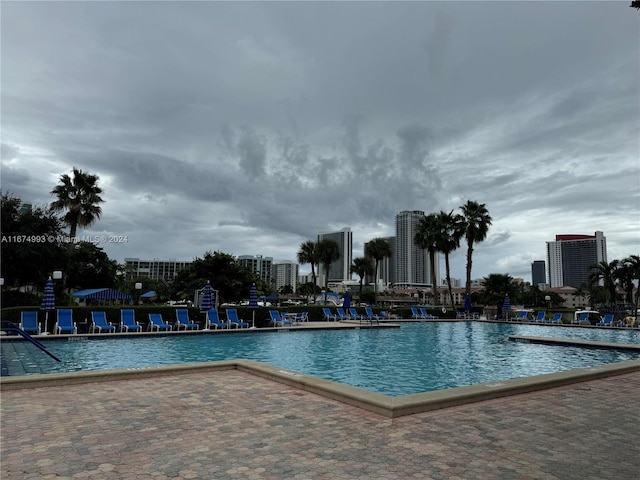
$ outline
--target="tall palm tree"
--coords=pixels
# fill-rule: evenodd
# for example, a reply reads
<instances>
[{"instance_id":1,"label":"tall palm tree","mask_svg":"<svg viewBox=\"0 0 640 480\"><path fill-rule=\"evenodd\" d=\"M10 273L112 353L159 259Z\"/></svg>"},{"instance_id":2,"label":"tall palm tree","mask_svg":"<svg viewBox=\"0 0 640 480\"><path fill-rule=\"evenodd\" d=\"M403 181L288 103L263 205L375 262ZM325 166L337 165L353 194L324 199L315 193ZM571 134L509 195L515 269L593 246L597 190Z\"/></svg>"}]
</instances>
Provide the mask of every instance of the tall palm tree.
<instances>
[{"instance_id":1,"label":"tall palm tree","mask_svg":"<svg viewBox=\"0 0 640 480\"><path fill-rule=\"evenodd\" d=\"M332 263L340 258L340 248L337 242L330 239L326 238L321 240L317 243L317 248L318 262L323 265L323 268L325 276L325 287L324 302L326 305L328 293L328 283L330 267Z\"/></svg>"},{"instance_id":2,"label":"tall palm tree","mask_svg":"<svg viewBox=\"0 0 640 480\"><path fill-rule=\"evenodd\" d=\"M432 213L421 218L415 227L414 244L418 247L427 250L429 257L431 276L431 281L434 292L434 299L437 292L437 281L435 263L435 255L437 251L436 239L440 230L437 215Z\"/></svg>"},{"instance_id":3,"label":"tall palm tree","mask_svg":"<svg viewBox=\"0 0 640 480\"><path fill-rule=\"evenodd\" d=\"M104 200L99 196L103 191L97 184L99 176L87 173L73 166L73 178L66 174L60 176L60 184L50 192L58 198L50 206L53 211L62 211L66 210L67 212L62 218L63 222L70 227L70 237L75 239L78 227L87 227L93 224L96 220L100 218L102 211L99 205Z\"/></svg>"},{"instance_id":4,"label":"tall palm tree","mask_svg":"<svg viewBox=\"0 0 640 480\"><path fill-rule=\"evenodd\" d=\"M465 204L460 207L464 218L465 228L464 237L467 243L466 274L466 282L465 291L466 295L470 295L471 289L471 281L472 259L474 244L484 241L487 236L489 228L492 223L492 219L487 209L485 204L480 204L475 201L468 200Z\"/></svg>"},{"instance_id":5,"label":"tall palm tree","mask_svg":"<svg viewBox=\"0 0 640 480\"><path fill-rule=\"evenodd\" d=\"M513 279L509 274L499 274L493 273L481 280L481 286L483 290L483 301L488 305L496 305L498 311L500 311L502 307L505 295L509 295L512 302L516 300L516 290Z\"/></svg>"},{"instance_id":6,"label":"tall palm tree","mask_svg":"<svg viewBox=\"0 0 640 480\"><path fill-rule=\"evenodd\" d=\"M374 271L374 300L377 304L377 292L378 278L379 264L381 260L392 255L392 250L388 241L383 238L375 238L367 243L365 249L365 257L373 258L375 262Z\"/></svg>"},{"instance_id":7,"label":"tall palm tree","mask_svg":"<svg viewBox=\"0 0 640 480\"><path fill-rule=\"evenodd\" d=\"M370 258L362 257L357 257L353 259L353 263L350 268L350 272L355 274L359 276L359 299L362 299L363 281L367 274L368 275L373 273L373 265Z\"/></svg>"},{"instance_id":8,"label":"tall palm tree","mask_svg":"<svg viewBox=\"0 0 640 480\"><path fill-rule=\"evenodd\" d=\"M616 301L616 273L620 265L620 260L614 260L611 262L601 261L592 266L592 270L589 276L589 284L593 287L598 285L602 281L609 305L613 307Z\"/></svg>"},{"instance_id":9,"label":"tall palm tree","mask_svg":"<svg viewBox=\"0 0 640 480\"><path fill-rule=\"evenodd\" d=\"M635 287L635 281L640 285L640 256L636 255L632 255L622 259L616 274L616 278L620 283L625 292L625 303L632 305L637 309L638 299L638 294L634 301L633 291Z\"/></svg>"},{"instance_id":10,"label":"tall palm tree","mask_svg":"<svg viewBox=\"0 0 640 480\"><path fill-rule=\"evenodd\" d=\"M316 279L315 264L318 263L317 247L317 243L311 240L309 240L300 244L300 249L297 254L297 259L300 264L311 264L311 271L313 283L313 303L315 303L316 295L316 285L317 281Z\"/></svg>"},{"instance_id":11,"label":"tall palm tree","mask_svg":"<svg viewBox=\"0 0 640 480\"><path fill-rule=\"evenodd\" d=\"M461 240L465 232L465 224L463 215L455 214L452 211L448 213L441 211L437 215L437 224L439 228L439 232L435 240L437 250L443 253L445 258L446 278L451 306L452 310L455 310L455 305L453 299L452 288L450 274L450 262L449 258L451 253L459 248Z\"/></svg>"}]
</instances>

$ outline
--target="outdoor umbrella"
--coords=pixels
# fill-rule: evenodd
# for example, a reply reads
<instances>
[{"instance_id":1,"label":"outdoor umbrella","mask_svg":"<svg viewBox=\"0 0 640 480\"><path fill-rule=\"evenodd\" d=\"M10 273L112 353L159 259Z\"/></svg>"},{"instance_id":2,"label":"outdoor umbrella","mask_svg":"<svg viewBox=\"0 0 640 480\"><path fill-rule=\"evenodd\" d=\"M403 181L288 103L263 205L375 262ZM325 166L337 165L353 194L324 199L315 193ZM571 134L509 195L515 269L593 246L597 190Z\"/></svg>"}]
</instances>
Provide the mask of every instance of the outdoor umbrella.
<instances>
[{"instance_id":1,"label":"outdoor umbrella","mask_svg":"<svg viewBox=\"0 0 640 480\"><path fill-rule=\"evenodd\" d=\"M351 302L351 298L349 292L347 292L349 291L345 292L343 302L343 308L346 309L350 308Z\"/></svg>"},{"instance_id":2,"label":"outdoor umbrella","mask_svg":"<svg viewBox=\"0 0 640 480\"><path fill-rule=\"evenodd\" d=\"M48 334L48 319L49 311L55 309L55 297L52 278L50 276L45 286L43 298L41 304L41 310L44 310L46 313L44 334Z\"/></svg>"},{"instance_id":3,"label":"outdoor umbrella","mask_svg":"<svg viewBox=\"0 0 640 480\"><path fill-rule=\"evenodd\" d=\"M507 321L508 319L508 313L511 309L510 299L508 295L509 294L506 294L504 299L503 308L503 316Z\"/></svg>"},{"instance_id":4,"label":"outdoor umbrella","mask_svg":"<svg viewBox=\"0 0 640 480\"><path fill-rule=\"evenodd\" d=\"M209 310L213 308L212 299L212 288L208 280L203 290L203 294L200 306L200 309L205 311Z\"/></svg>"},{"instance_id":5,"label":"outdoor umbrella","mask_svg":"<svg viewBox=\"0 0 640 480\"><path fill-rule=\"evenodd\" d=\"M258 297L257 288L255 284L255 283L251 285L250 292L249 307L252 311L252 328L255 328L255 311L258 307Z\"/></svg>"},{"instance_id":6,"label":"outdoor umbrella","mask_svg":"<svg viewBox=\"0 0 640 480\"><path fill-rule=\"evenodd\" d=\"M470 312L470 311L472 307L470 294L466 294L465 299L465 305L464 307L466 312Z\"/></svg>"}]
</instances>

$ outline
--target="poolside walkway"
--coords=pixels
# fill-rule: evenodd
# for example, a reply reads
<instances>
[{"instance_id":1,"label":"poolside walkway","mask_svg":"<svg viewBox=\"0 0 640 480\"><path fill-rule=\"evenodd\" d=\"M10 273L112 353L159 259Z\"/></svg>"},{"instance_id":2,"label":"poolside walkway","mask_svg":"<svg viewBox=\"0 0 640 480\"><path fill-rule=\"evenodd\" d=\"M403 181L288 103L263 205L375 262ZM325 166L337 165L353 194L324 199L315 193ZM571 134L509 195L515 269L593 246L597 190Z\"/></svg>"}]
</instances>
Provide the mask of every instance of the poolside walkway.
<instances>
[{"instance_id":1,"label":"poolside walkway","mask_svg":"<svg viewBox=\"0 0 640 480\"><path fill-rule=\"evenodd\" d=\"M53 479L138 480L193 479L409 479L636 479L640 470L640 373L627 374L536 392L392 419L237 370L227 370L104 382L3 391L1 409L0 479L7 480Z\"/></svg>"}]
</instances>

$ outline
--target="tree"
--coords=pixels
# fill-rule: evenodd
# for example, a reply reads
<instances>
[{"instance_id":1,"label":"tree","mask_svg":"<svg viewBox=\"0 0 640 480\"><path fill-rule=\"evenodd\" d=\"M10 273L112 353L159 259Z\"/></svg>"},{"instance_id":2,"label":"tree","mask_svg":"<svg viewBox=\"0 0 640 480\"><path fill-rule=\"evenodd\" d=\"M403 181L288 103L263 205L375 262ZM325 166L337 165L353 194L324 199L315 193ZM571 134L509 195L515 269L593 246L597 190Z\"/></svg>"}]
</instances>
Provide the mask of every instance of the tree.
<instances>
[{"instance_id":1,"label":"tree","mask_svg":"<svg viewBox=\"0 0 640 480\"><path fill-rule=\"evenodd\" d=\"M365 256L374 259L375 263L374 270L374 302L377 303L377 294L378 280L379 264L382 259L392 256L392 250L388 241L383 238L375 238L367 243L365 249Z\"/></svg>"},{"instance_id":2,"label":"tree","mask_svg":"<svg viewBox=\"0 0 640 480\"><path fill-rule=\"evenodd\" d=\"M474 244L484 241L487 236L489 228L492 223L492 219L487 209L485 204L480 204L475 201L468 200L465 204L460 207L464 221L464 237L467 243L466 272L466 280L465 291L467 295L470 295L471 289L471 282L472 260L473 250Z\"/></svg>"},{"instance_id":3,"label":"tree","mask_svg":"<svg viewBox=\"0 0 640 480\"><path fill-rule=\"evenodd\" d=\"M353 263L349 271L359 276L359 300L362 297L363 281L366 276L374 273L373 269L374 269L370 258L362 257L358 257L353 259Z\"/></svg>"},{"instance_id":4,"label":"tree","mask_svg":"<svg viewBox=\"0 0 640 480\"><path fill-rule=\"evenodd\" d=\"M496 305L498 310L501 311L505 296L509 295L512 303L517 301L516 295L517 289L512 277L507 274L496 274L494 273L482 279L481 284L483 291L483 302L488 305Z\"/></svg>"},{"instance_id":5,"label":"tree","mask_svg":"<svg viewBox=\"0 0 640 480\"><path fill-rule=\"evenodd\" d=\"M207 251L202 258L197 258L189 265L179 271L171 285L172 298L181 299L192 298L196 290L203 288L208 279L213 289L219 291L219 299L221 303L228 301L237 301L248 297L252 283L256 283L260 291L265 288L251 271L236 263L235 258L231 255L224 253Z\"/></svg>"},{"instance_id":6,"label":"tree","mask_svg":"<svg viewBox=\"0 0 640 480\"><path fill-rule=\"evenodd\" d=\"M8 193L1 195L0 206L1 217L0 221L1 241L0 267L7 289L31 285L42 288L53 270L59 269L64 263L65 248L61 242L63 227L61 221L48 209L37 207L30 208L22 203L20 199ZM7 292L3 292L3 305L7 306Z\"/></svg>"},{"instance_id":7,"label":"tree","mask_svg":"<svg viewBox=\"0 0 640 480\"><path fill-rule=\"evenodd\" d=\"M598 286L602 280L603 287L606 294L606 299L610 306L615 306L616 300L616 273L620 264L620 260L614 260L611 262L601 261L591 267L592 269L588 280L591 287Z\"/></svg>"},{"instance_id":8,"label":"tree","mask_svg":"<svg viewBox=\"0 0 640 480\"><path fill-rule=\"evenodd\" d=\"M323 265L323 267L325 278L325 289L324 302L327 303L329 273L330 267L332 263L340 258L340 248L337 242L326 238L319 241L316 248L318 263Z\"/></svg>"},{"instance_id":9,"label":"tree","mask_svg":"<svg viewBox=\"0 0 640 480\"><path fill-rule=\"evenodd\" d=\"M61 175L60 180L61 184L55 187L50 193L58 198L50 206L52 210L57 212L66 211L65 215L62 218L63 222L70 227L70 236L72 239L76 237L77 227L87 227L93 224L96 220L100 218L102 211L99 205L104 200L99 196L103 192L101 188L97 186L98 176L84 172L74 167L73 170L73 178L66 174Z\"/></svg>"},{"instance_id":10,"label":"tree","mask_svg":"<svg viewBox=\"0 0 640 480\"><path fill-rule=\"evenodd\" d=\"M111 288L116 287L116 273L118 269L118 263L110 259L103 249L92 243L88 242L77 242L72 248L68 249L64 270L64 286L68 289Z\"/></svg>"},{"instance_id":11,"label":"tree","mask_svg":"<svg viewBox=\"0 0 640 480\"><path fill-rule=\"evenodd\" d=\"M439 230L435 240L437 250L443 253L445 257L446 281L448 286L449 298L451 302L451 309L455 310L452 292L452 288L450 274L450 262L449 258L450 254L458 248L465 231L464 218L460 215L452 212L447 213L442 211L437 214L437 223Z\"/></svg>"},{"instance_id":12,"label":"tree","mask_svg":"<svg viewBox=\"0 0 640 480\"><path fill-rule=\"evenodd\" d=\"M438 218L436 214L430 214L420 219L416 226L414 238L414 244L418 247L427 250L429 256L431 275L431 281L434 292L436 292L438 283L437 281L435 263L435 256L437 249L436 239L439 232Z\"/></svg>"},{"instance_id":13,"label":"tree","mask_svg":"<svg viewBox=\"0 0 640 480\"><path fill-rule=\"evenodd\" d=\"M297 259L300 264L311 264L311 271L313 283L313 290L312 295L313 299L313 303L315 303L316 294L315 290L317 282L315 268L315 264L318 263L317 247L317 243L312 241L313 240L309 240L301 244L300 249L297 254Z\"/></svg>"},{"instance_id":14,"label":"tree","mask_svg":"<svg viewBox=\"0 0 640 480\"><path fill-rule=\"evenodd\" d=\"M632 255L621 260L618 270L616 273L616 278L620 283L625 292L625 302L630 305L634 306L637 311L638 306L638 296L637 294L634 302L633 291L636 285L640 285L640 256L636 255Z\"/></svg>"}]
</instances>

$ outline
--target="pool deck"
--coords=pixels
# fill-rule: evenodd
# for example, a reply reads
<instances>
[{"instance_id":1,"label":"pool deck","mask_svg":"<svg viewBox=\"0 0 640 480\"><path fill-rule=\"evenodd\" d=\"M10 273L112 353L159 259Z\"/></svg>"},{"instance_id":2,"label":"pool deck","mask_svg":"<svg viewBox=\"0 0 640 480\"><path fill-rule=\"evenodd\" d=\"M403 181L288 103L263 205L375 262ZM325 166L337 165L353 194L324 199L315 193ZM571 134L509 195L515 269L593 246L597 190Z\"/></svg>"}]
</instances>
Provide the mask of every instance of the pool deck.
<instances>
[{"instance_id":1,"label":"pool deck","mask_svg":"<svg viewBox=\"0 0 640 480\"><path fill-rule=\"evenodd\" d=\"M619 364L402 397L388 397L256 362L234 361L121 371L89 372L1 379L0 477L4 479L155 479L401 479L635 479L640 468L640 360ZM549 341L535 337L517 337L529 341Z\"/></svg>"}]
</instances>

